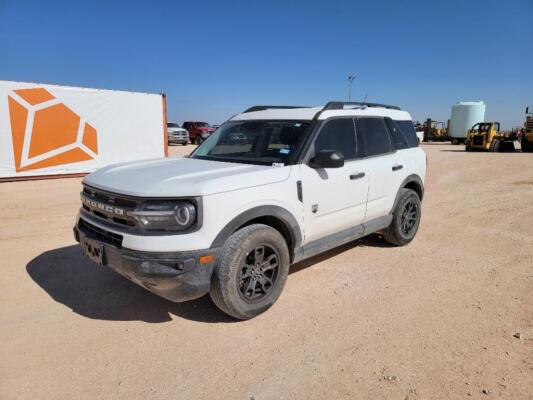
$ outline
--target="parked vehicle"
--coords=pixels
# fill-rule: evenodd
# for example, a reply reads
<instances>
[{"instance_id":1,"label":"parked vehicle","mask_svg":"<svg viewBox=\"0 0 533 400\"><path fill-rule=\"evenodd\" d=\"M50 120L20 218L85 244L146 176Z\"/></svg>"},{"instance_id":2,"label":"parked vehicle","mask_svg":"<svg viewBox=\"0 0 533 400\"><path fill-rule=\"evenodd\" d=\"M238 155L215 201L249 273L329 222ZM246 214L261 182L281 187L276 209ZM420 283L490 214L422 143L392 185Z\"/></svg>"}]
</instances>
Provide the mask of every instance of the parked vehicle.
<instances>
[{"instance_id":1,"label":"parked vehicle","mask_svg":"<svg viewBox=\"0 0 533 400\"><path fill-rule=\"evenodd\" d=\"M167 127L168 143L175 143L185 145L187 145L189 141L189 136L188 131L184 129L179 127L179 125L175 123L171 122L167 123Z\"/></svg>"},{"instance_id":2,"label":"parked vehicle","mask_svg":"<svg viewBox=\"0 0 533 400\"><path fill-rule=\"evenodd\" d=\"M214 128L210 127L208 123L203 122L186 121L188 122L184 122L182 127L188 131L191 142L199 145L209 137L215 130Z\"/></svg>"},{"instance_id":3,"label":"parked vehicle","mask_svg":"<svg viewBox=\"0 0 533 400\"><path fill-rule=\"evenodd\" d=\"M500 122L481 122L474 125L467 133L465 143L465 151L486 150L493 152L506 151L514 151L514 137L507 135L500 131Z\"/></svg>"},{"instance_id":4,"label":"parked vehicle","mask_svg":"<svg viewBox=\"0 0 533 400\"><path fill-rule=\"evenodd\" d=\"M407 245L416 235L420 221L427 157L418 144L410 114L396 107L376 104L332 102L323 107L310 108L279 106L255 106L231 118L188 157L143 161L106 167L91 174L83 179L82 204L74 230L76 238L89 258L98 264L108 266L132 281L167 299L180 302L210 294L215 304L226 313L238 319L252 318L268 309L280 295L288 276L289 265L374 232L379 232L388 243L397 246ZM232 135L244 136L246 140L228 140Z\"/></svg>"},{"instance_id":5,"label":"parked vehicle","mask_svg":"<svg viewBox=\"0 0 533 400\"><path fill-rule=\"evenodd\" d=\"M424 134L424 141L446 141L451 139L448 136L448 129L445 123L433 120L428 118L423 126ZM452 144L457 144L456 142Z\"/></svg>"}]
</instances>

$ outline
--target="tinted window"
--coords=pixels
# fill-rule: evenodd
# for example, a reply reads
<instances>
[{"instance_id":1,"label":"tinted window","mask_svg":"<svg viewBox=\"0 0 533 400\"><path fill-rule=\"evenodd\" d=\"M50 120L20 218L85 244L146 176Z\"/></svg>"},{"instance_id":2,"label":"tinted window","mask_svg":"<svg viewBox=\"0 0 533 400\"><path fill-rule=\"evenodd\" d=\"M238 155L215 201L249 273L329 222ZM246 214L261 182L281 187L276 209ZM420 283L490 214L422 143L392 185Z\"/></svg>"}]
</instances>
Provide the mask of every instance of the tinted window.
<instances>
[{"instance_id":1,"label":"tinted window","mask_svg":"<svg viewBox=\"0 0 533 400\"><path fill-rule=\"evenodd\" d=\"M385 121L392 135L393 139L396 149L404 149L410 147L406 138L404 134L400 128L397 123L399 121L394 121L389 118L386 118Z\"/></svg>"},{"instance_id":2,"label":"tinted window","mask_svg":"<svg viewBox=\"0 0 533 400\"><path fill-rule=\"evenodd\" d=\"M174 123L167 123L167 127L172 128L178 128L179 126L178 124Z\"/></svg>"},{"instance_id":3,"label":"tinted window","mask_svg":"<svg viewBox=\"0 0 533 400\"><path fill-rule=\"evenodd\" d=\"M334 119L325 123L314 143L314 150L315 154L322 150L334 150L343 154L345 160L348 160L356 158L356 145L354 124L353 119L349 118L350 119Z\"/></svg>"},{"instance_id":4,"label":"tinted window","mask_svg":"<svg viewBox=\"0 0 533 400\"><path fill-rule=\"evenodd\" d=\"M310 125L308 121L283 121L255 120L253 121L234 121L225 123L220 127L200 146L193 153L192 158L266 165L279 164L291 164L299 151L302 141Z\"/></svg>"},{"instance_id":5,"label":"tinted window","mask_svg":"<svg viewBox=\"0 0 533 400\"><path fill-rule=\"evenodd\" d=\"M403 135L407 142L408 147L417 147L418 145L418 138L417 138L415 129L412 121L407 120L405 121L394 121L401 131Z\"/></svg>"},{"instance_id":6,"label":"tinted window","mask_svg":"<svg viewBox=\"0 0 533 400\"><path fill-rule=\"evenodd\" d=\"M364 152L366 156L373 156L391 152L393 148L390 135L386 125L384 119L380 118L360 118L358 121L358 139L360 136L364 146Z\"/></svg>"}]
</instances>

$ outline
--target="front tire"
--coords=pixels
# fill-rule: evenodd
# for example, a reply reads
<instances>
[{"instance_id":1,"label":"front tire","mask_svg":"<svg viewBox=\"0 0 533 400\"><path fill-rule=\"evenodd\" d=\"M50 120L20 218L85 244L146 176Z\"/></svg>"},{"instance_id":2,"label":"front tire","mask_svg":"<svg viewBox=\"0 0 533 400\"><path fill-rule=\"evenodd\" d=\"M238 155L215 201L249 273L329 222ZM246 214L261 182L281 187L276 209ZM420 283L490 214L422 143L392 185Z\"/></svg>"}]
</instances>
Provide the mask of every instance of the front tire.
<instances>
[{"instance_id":1,"label":"front tire","mask_svg":"<svg viewBox=\"0 0 533 400\"><path fill-rule=\"evenodd\" d=\"M286 241L278 231L268 226L260 224L254 224L245 227L232 234L227 240L222 249L218 264L213 275L210 296L219 309L235 318L243 320L253 318L270 308L279 297L286 281L289 269L290 257Z\"/></svg>"},{"instance_id":2,"label":"front tire","mask_svg":"<svg viewBox=\"0 0 533 400\"><path fill-rule=\"evenodd\" d=\"M493 139L493 140L491 143L489 150L492 152L498 152L500 151L500 147L501 143L500 139Z\"/></svg>"},{"instance_id":3,"label":"front tire","mask_svg":"<svg viewBox=\"0 0 533 400\"><path fill-rule=\"evenodd\" d=\"M201 145L202 143L202 139L200 135L197 135L195 140L195 144L197 145Z\"/></svg>"},{"instance_id":4,"label":"front tire","mask_svg":"<svg viewBox=\"0 0 533 400\"><path fill-rule=\"evenodd\" d=\"M389 227L384 231L383 236L387 242L396 246L404 246L411 242L414 238L417 232L420 223L421 215L421 204L420 199L417 193L411 189L401 188L397 204L393 212L393 218Z\"/></svg>"}]
</instances>

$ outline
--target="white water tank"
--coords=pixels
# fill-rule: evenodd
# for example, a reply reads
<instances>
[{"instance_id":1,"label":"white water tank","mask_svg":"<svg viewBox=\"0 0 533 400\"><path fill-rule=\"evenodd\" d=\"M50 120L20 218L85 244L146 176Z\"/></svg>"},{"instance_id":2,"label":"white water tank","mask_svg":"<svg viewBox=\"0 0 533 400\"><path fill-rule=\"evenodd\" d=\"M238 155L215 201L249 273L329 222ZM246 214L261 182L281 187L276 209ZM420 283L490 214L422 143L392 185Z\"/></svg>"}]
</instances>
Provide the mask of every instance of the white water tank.
<instances>
[{"instance_id":1,"label":"white water tank","mask_svg":"<svg viewBox=\"0 0 533 400\"><path fill-rule=\"evenodd\" d=\"M448 136L454 138L465 138L468 130L474 125L479 122L484 122L486 104L482 101L476 102L458 102L452 106L451 118Z\"/></svg>"}]
</instances>

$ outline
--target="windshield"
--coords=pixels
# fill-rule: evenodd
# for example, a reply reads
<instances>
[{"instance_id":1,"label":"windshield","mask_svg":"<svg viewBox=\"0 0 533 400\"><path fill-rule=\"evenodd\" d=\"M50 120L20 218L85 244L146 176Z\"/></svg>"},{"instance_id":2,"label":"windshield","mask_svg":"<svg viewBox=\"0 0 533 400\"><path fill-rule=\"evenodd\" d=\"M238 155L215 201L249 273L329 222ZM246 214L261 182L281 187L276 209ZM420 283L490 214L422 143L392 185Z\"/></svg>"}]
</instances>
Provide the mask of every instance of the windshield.
<instances>
[{"instance_id":1,"label":"windshield","mask_svg":"<svg viewBox=\"0 0 533 400\"><path fill-rule=\"evenodd\" d=\"M179 126L178 124L174 123L167 123L167 127L170 128L178 128Z\"/></svg>"},{"instance_id":2,"label":"windshield","mask_svg":"<svg viewBox=\"0 0 533 400\"><path fill-rule=\"evenodd\" d=\"M279 164L291 164L297 151L301 145L306 132L311 124L307 121L259 121L242 121L228 122L220 127L201 145L195 150L191 157L201 159L266 165Z\"/></svg>"},{"instance_id":3,"label":"windshield","mask_svg":"<svg viewBox=\"0 0 533 400\"><path fill-rule=\"evenodd\" d=\"M474 126L473 129L474 132L486 132L490 131L491 127L494 125L495 130L498 131L499 131L499 123L479 123Z\"/></svg>"},{"instance_id":4,"label":"windshield","mask_svg":"<svg viewBox=\"0 0 533 400\"><path fill-rule=\"evenodd\" d=\"M195 127L209 127L209 124L205 122L196 122L194 123Z\"/></svg>"}]
</instances>

